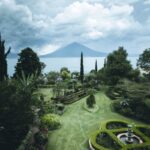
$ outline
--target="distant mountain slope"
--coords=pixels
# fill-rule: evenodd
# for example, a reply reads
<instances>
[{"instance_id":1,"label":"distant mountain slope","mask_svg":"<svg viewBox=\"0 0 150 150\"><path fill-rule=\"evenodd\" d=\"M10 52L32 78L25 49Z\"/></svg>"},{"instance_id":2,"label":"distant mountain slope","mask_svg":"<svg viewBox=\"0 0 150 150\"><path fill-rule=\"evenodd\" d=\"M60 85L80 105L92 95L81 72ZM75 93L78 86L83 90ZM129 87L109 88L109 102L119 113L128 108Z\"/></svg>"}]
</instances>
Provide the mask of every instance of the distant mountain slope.
<instances>
[{"instance_id":1,"label":"distant mountain slope","mask_svg":"<svg viewBox=\"0 0 150 150\"><path fill-rule=\"evenodd\" d=\"M86 57L102 57L108 55L105 53L96 51L89 48L85 46L75 42L73 43L72 43L64 47L57 50L56 51L46 55L40 56L43 57L80 57L82 51L84 53L82 54Z\"/></svg>"}]
</instances>

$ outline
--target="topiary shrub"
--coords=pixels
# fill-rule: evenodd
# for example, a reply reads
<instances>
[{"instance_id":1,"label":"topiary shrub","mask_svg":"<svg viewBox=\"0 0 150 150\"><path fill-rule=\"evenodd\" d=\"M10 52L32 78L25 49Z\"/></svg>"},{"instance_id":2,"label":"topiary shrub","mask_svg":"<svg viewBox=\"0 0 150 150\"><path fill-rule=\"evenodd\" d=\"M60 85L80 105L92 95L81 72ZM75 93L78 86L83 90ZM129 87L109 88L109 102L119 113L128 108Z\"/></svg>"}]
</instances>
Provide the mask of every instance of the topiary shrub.
<instances>
[{"instance_id":1,"label":"topiary shrub","mask_svg":"<svg viewBox=\"0 0 150 150\"><path fill-rule=\"evenodd\" d=\"M86 99L86 103L89 108L93 108L96 103L95 98L96 97L92 94Z\"/></svg>"},{"instance_id":2,"label":"topiary shrub","mask_svg":"<svg viewBox=\"0 0 150 150\"><path fill-rule=\"evenodd\" d=\"M61 123L60 122L59 116L55 114L47 114L41 117L41 127L45 127L49 129L49 130L58 129L56 128L60 127Z\"/></svg>"}]
</instances>

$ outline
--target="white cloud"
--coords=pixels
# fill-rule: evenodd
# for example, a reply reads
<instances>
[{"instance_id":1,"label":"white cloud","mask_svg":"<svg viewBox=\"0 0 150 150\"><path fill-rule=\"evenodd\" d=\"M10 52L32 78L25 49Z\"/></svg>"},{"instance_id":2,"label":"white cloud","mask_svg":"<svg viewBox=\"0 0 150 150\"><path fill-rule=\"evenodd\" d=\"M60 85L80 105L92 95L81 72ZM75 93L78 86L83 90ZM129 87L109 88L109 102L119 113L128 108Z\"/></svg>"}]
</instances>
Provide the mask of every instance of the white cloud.
<instances>
[{"instance_id":1,"label":"white cloud","mask_svg":"<svg viewBox=\"0 0 150 150\"><path fill-rule=\"evenodd\" d=\"M93 4L86 2L79 2L77 1L65 8L64 11L56 15L56 17L52 19L52 24L55 28L60 28L60 26L66 25L63 29L64 33L69 34L68 28L72 27L71 35L77 34L77 33L73 31L77 31L83 38L83 35L89 35L85 38L93 39L102 38L100 37L105 37L110 34L108 33L114 32L118 33L122 31L127 30L131 28L136 25L136 23L132 17L133 7L130 5L124 4L126 5L118 5L114 4L109 7L105 7L105 6L99 3L95 3ZM56 30L56 32L61 32L58 30Z\"/></svg>"},{"instance_id":2,"label":"white cloud","mask_svg":"<svg viewBox=\"0 0 150 150\"><path fill-rule=\"evenodd\" d=\"M37 49L37 53L40 55L44 55L52 52L58 49L59 47L60 49L60 45L51 44L47 44L47 45L42 46L44 47L38 48L34 48Z\"/></svg>"},{"instance_id":3,"label":"white cloud","mask_svg":"<svg viewBox=\"0 0 150 150\"><path fill-rule=\"evenodd\" d=\"M142 39L145 35L149 35L150 31L149 22L149 5L150 0L128 0L124 1L120 0L54 0L56 1L48 0L0 0L0 31L3 37L10 46L16 51L29 46L37 49L40 54L45 54L53 50L57 49L57 45L65 45L71 42L76 41L88 45L91 43L95 43L92 45L97 45L96 47L104 45L104 49L110 49L105 46L110 45L111 49L115 42L119 46L120 44L127 43L130 45L136 43L137 37ZM147 38L143 40L149 41L149 37L146 36ZM141 43L137 43L141 46Z\"/></svg>"}]
</instances>

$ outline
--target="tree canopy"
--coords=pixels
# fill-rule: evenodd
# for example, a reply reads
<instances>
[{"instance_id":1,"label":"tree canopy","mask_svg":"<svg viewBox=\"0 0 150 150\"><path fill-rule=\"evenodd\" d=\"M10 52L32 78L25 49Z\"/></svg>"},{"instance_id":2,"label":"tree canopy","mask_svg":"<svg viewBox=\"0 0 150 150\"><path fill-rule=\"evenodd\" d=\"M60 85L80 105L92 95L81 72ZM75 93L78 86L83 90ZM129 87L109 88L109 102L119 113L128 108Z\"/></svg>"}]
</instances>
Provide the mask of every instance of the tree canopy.
<instances>
[{"instance_id":1,"label":"tree canopy","mask_svg":"<svg viewBox=\"0 0 150 150\"><path fill-rule=\"evenodd\" d=\"M138 60L137 65L138 66L144 70L145 71L149 73L150 71L150 47L149 49L145 49L143 53L140 55Z\"/></svg>"},{"instance_id":2,"label":"tree canopy","mask_svg":"<svg viewBox=\"0 0 150 150\"><path fill-rule=\"evenodd\" d=\"M114 52L109 54L107 58L107 61L105 62L104 71L106 78L107 76L107 80L109 83L113 83L115 84L120 79L118 78L123 78L128 76L128 74L132 69L132 65L131 67L130 61L127 60L127 55L128 55L126 51L123 47L119 47L118 50L114 51Z\"/></svg>"},{"instance_id":3,"label":"tree canopy","mask_svg":"<svg viewBox=\"0 0 150 150\"><path fill-rule=\"evenodd\" d=\"M83 57L83 53L81 52L80 65L80 77L81 83L83 83L84 77L84 70Z\"/></svg>"},{"instance_id":4,"label":"tree canopy","mask_svg":"<svg viewBox=\"0 0 150 150\"><path fill-rule=\"evenodd\" d=\"M19 58L17 64L15 68L15 72L14 76L21 76L22 74L23 71L25 75L26 76L30 76L28 75L35 74L40 75L43 68L43 63L40 62L39 58L35 52L30 48L26 48L22 50L21 53L17 54L19 55Z\"/></svg>"}]
</instances>

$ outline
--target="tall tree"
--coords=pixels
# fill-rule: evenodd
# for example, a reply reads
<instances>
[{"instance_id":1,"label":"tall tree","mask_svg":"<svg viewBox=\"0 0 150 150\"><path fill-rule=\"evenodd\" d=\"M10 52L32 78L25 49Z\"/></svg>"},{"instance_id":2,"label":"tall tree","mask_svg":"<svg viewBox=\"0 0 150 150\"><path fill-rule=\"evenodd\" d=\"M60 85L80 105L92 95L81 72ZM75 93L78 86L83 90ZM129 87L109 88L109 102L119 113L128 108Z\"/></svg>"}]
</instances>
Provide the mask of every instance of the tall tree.
<instances>
[{"instance_id":1,"label":"tall tree","mask_svg":"<svg viewBox=\"0 0 150 150\"><path fill-rule=\"evenodd\" d=\"M14 82L2 82L0 86L0 113L1 111L0 120L0 148L4 150L15 150L24 138L27 133L29 129L29 128L33 122L34 114L34 109L32 109L36 107L37 98L35 94L36 87L34 82L36 82L36 77L32 75L27 78L23 75L22 79L18 78L19 79L12 81Z\"/></svg>"},{"instance_id":2,"label":"tall tree","mask_svg":"<svg viewBox=\"0 0 150 150\"><path fill-rule=\"evenodd\" d=\"M97 63L97 59L95 62L95 71L97 74L98 68Z\"/></svg>"},{"instance_id":3,"label":"tall tree","mask_svg":"<svg viewBox=\"0 0 150 150\"><path fill-rule=\"evenodd\" d=\"M140 55L138 60L137 65L138 66L148 73L150 73L150 47L149 49L145 49L143 53Z\"/></svg>"},{"instance_id":4,"label":"tall tree","mask_svg":"<svg viewBox=\"0 0 150 150\"><path fill-rule=\"evenodd\" d=\"M22 73L23 71L26 77L32 75L30 74L35 74L40 75L43 67L42 68L43 64L43 63L40 62L39 58L35 52L30 48L25 48L27 49L23 49L20 54L17 54L21 57L18 60L17 64L15 68L15 72L14 76L18 76L21 77L22 75Z\"/></svg>"},{"instance_id":5,"label":"tall tree","mask_svg":"<svg viewBox=\"0 0 150 150\"><path fill-rule=\"evenodd\" d=\"M118 50L114 51L114 52L109 54L107 58L107 62L104 63L106 63L104 68L105 76L108 78L105 80L111 84L116 84L120 78L124 78L128 76L129 73L132 69L132 65L131 67L130 61L127 60L127 55L128 55L126 51L123 47L119 47Z\"/></svg>"},{"instance_id":6,"label":"tall tree","mask_svg":"<svg viewBox=\"0 0 150 150\"><path fill-rule=\"evenodd\" d=\"M0 81L3 81L5 77L6 78L8 76L7 73L7 60L6 59L9 53L10 53L10 48L11 50L10 46L6 53L5 52L5 40L2 40L1 37L1 33L0 35Z\"/></svg>"},{"instance_id":7,"label":"tall tree","mask_svg":"<svg viewBox=\"0 0 150 150\"><path fill-rule=\"evenodd\" d=\"M83 83L84 77L84 70L83 57L83 53L81 52L80 65L80 77L81 83Z\"/></svg>"}]
</instances>

